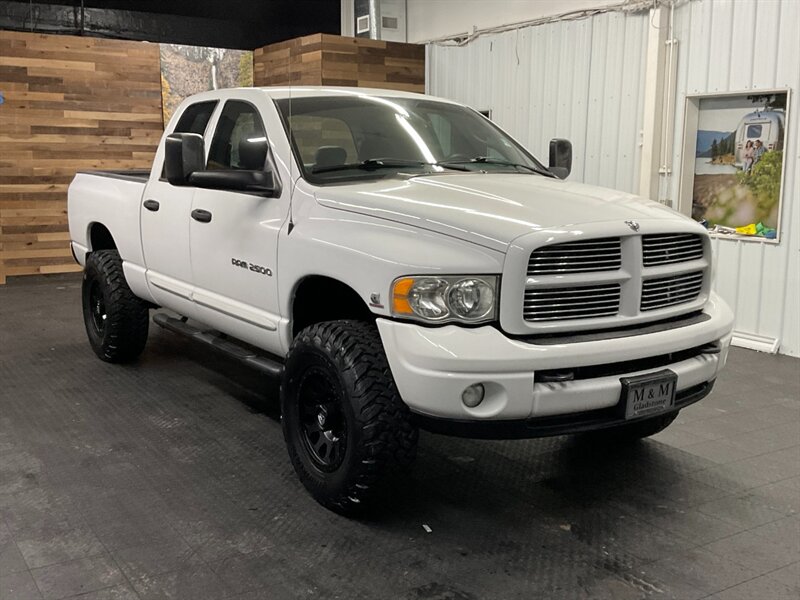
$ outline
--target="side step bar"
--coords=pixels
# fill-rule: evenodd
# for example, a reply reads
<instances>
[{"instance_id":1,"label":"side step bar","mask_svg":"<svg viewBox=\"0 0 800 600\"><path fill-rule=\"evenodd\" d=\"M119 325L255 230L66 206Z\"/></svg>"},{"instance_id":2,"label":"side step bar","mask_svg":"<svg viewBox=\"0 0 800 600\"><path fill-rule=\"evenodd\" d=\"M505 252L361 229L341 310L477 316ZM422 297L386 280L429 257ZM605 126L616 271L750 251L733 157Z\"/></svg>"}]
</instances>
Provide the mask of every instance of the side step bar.
<instances>
[{"instance_id":1,"label":"side step bar","mask_svg":"<svg viewBox=\"0 0 800 600\"><path fill-rule=\"evenodd\" d=\"M221 333L211 329L203 330L188 324L185 320L172 317L164 313L156 313L152 319L160 327L211 347L234 359L267 375L274 377L281 377L285 367L278 361L261 354L257 354L254 350L228 337Z\"/></svg>"}]
</instances>

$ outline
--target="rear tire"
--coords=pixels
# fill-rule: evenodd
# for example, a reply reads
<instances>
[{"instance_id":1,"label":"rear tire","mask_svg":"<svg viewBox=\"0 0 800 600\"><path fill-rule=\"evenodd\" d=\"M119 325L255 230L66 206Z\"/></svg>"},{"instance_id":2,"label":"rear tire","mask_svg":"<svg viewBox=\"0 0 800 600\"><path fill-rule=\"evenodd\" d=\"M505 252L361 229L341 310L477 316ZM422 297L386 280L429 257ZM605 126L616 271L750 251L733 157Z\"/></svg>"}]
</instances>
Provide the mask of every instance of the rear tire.
<instances>
[{"instance_id":1,"label":"rear tire","mask_svg":"<svg viewBox=\"0 0 800 600\"><path fill-rule=\"evenodd\" d=\"M655 435L668 427L678 417L678 411L664 414L642 420L596 431L588 434L590 437L601 439L606 442L623 444L630 443Z\"/></svg>"},{"instance_id":2,"label":"rear tire","mask_svg":"<svg viewBox=\"0 0 800 600\"><path fill-rule=\"evenodd\" d=\"M313 325L300 332L293 342L287 360L281 390L282 427L290 458L300 480L313 497L323 506L341 514L350 514L365 507L374 494L393 474L412 463L416 452L418 432L408 408L400 398L390 371L377 329L374 324L356 321L333 321Z\"/></svg>"},{"instance_id":3,"label":"rear tire","mask_svg":"<svg viewBox=\"0 0 800 600\"><path fill-rule=\"evenodd\" d=\"M148 336L149 322L148 305L132 293L125 279L121 259L117 250L102 250L89 254L83 276L82 293L83 314L86 331L92 349L101 360L113 363L119 363L131 361L137 358L143 350Z\"/></svg>"}]
</instances>

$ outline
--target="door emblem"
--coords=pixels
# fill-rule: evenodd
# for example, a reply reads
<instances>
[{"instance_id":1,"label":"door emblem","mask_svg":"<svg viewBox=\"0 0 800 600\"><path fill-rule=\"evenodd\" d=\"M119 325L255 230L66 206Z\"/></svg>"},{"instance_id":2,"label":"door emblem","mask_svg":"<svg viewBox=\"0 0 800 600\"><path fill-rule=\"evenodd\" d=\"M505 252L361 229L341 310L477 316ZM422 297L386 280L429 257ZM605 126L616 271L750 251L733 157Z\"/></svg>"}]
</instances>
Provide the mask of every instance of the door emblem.
<instances>
[{"instance_id":1,"label":"door emblem","mask_svg":"<svg viewBox=\"0 0 800 600\"><path fill-rule=\"evenodd\" d=\"M272 270L268 268L243 260L232 258L231 261L232 265L244 269L246 269L253 272L270 277L273 275Z\"/></svg>"},{"instance_id":2,"label":"door emblem","mask_svg":"<svg viewBox=\"0 0 800 600\"><path fill-rule=\"evenodd\" d=\"M640 228L640 226L638 222L631 220L626 220L625 222L634 232L638 232Z\"/></svg>"}]
</instances>

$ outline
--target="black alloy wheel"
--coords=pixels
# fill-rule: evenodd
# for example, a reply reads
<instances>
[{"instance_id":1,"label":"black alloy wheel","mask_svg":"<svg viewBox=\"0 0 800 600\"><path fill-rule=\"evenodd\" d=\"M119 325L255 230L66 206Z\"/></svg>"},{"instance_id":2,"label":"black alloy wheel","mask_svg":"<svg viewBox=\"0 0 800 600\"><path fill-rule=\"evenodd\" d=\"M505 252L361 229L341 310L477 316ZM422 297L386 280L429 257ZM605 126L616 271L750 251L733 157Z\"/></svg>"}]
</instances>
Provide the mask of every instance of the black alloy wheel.
<instances>
[{"instance_id":1,"label":"black alloy wheel","mask_svg":"<svg viewBox=\"0 0 800 600\"><path fill-rule=\"evenodd\" d=\"M300 416L302 432L302 438L306 451L313 462L321 471L328 472L335 471L343 462L347 446L347 429L344 415L342 411L343 393L340 385L327 371L319 367L311 367L303 375L299 385Z\"/></svg>"},{"instance_id":2,"label":"black alloy wheel","mask_svg":"<svg viewBox=\"0 0 800 600\"><path fill-rule=\"evenodd\" d=\"M89 287L89 309L91 318L90 322L97 336L102 337L105 331L107 316L105 302L100 284L97 280L92 280Z\"/></svg>"}]
</instances>

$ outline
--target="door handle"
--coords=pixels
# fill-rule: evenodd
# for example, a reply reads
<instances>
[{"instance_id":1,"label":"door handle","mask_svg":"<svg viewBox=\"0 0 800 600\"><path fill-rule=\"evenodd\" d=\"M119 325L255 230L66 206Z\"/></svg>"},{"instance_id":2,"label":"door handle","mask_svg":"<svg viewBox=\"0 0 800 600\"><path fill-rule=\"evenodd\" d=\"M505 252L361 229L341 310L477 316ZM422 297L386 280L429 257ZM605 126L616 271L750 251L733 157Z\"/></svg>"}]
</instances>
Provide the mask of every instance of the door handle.
<instances>
[{"instance_id":1,"label":"door handle","mask_svg":"<svg viewBox=\"0 0 800 600\"><path fill-rule=\"evenodd\" d=\"M160 203L158 201L151 199L147 199L149 200L144 201L143 206L147 209L153 212L154 212L158 211L160 207Z\"/></svg>"},{"instance_id":2,"label":"door handle","mask_svg":"<svg viewBox=\"0 0 800 600\"><path fill-rule=\"evenodd\" d=\"M202 222L207 223L212 220L212 213L208 211L201 209L196 209L191 212L191 217L198 222Z\"/></svg>"}]
</instances>

